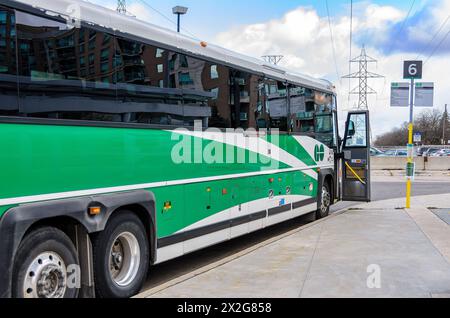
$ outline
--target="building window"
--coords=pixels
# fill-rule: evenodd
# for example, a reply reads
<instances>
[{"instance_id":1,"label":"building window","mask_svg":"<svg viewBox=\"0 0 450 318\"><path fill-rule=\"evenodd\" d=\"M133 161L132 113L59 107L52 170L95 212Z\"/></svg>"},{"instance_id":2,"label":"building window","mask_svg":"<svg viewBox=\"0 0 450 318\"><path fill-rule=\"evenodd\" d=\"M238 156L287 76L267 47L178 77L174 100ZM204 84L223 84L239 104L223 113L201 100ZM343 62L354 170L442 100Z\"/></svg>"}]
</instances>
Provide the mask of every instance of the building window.
<instances>
[{"instance_id":1,"label":"building window","mask_svg":"<svg viewBox=\"0 0 450 318\"><path fill-rule=\"evenodd\" d=\"M109 58L109 49L105 49L101 51L101 59L104 60Z\"/></svg>"},{"instance_id":2,"label":"building window","mask_svg":"<svg viewBox=\"0 0 450 318\"><path fill-rule=\"evenodd\" d=\"M179 84L182 85L188 85L193 84L193 82L191 78L189 73L184 73L180 72L179 75Z\"/></svg>"},{"instance_id":3,"label":"building window","mask_svg":"<svg viewBox=\"0 0 450 318\"><path fill-rule=\"evenodd\" d=\"M177 58L177 54L173 54L173 55L170 60L169 63L169 67L170 71L174 71L175 69L175 65Z\"/></svg>"},{"instance_id":4,"label":"building window","mask_svg":"<svg viewBox=\"0 0 450 318\"><path fill-rule=\"evenodd\" d=\"M110 40L111 40L111 36L108 34L104 34L103 41L104 46L105 44L109 44Z\"/></svg>"},{"instance_id":5,"label":"building window","mask_svg":"<svg viewBox=\"0 0 450 318\"><path fill-rule=\"evenodd\" d=\"M164 88L164 80L159 80L159 86L160 88Z\"/></svg>"},{"instance_id":6,"label":"building window","mask_svg":"<svg viewBox=\"0 0 450 318\"><path fill-rule=\"evenodd\" d=\"M189 62L188 64L187 56L185 55L180 55L180 67L187 68L189 67Z\"/></svg>"},{"instance_id":7,"label":"building window","mask_svg":"<svg viewBox=\"0 0 450 318\"><path fill-rule=\"evenodd\" d=\"M101 72L104 73L109 71L109 62L103 62L101 65Z\"/></svg>"},{"instance_id":8,"label":"building window","mask_svg":"<svg viewBox=\"0 0 450 318\"><path fill-rule=\"evenodd\" d=\"M158 64L157 67L157 72L159 73L163 73L164 71L164 65L162 64Z\"/></svg>"},{"instance_id":9,"label":"building window","mask_svg":"<svg viewBox=\"0 0 450 318\"><path fill-rule=\"evenodd\" d=\"M217 99L219 95L219 88L214 88L212 89L211 90L212 95L213 93L213 98L211 99L216 100L217 100Z\"/></svg>"},{"instance_id":10,"label":"building window","mask_svg":"<svg viewBox=\"0 0 450 318\"><path fill-rule=\"evenodd\" d=\"M88 45L89 49L90 50L94 50L96 45L96 39L94 38L90 40Z\"/></svg>"},{"instance_id":11,"label":"building window","mask_svg":"<svg viewBox=\"0 0 450 318\"><path fill-rule=\"evenodd\" d=\"M217 70L217 65L212 65L211 67L211 71L210 73L211 79L215 79L219 78L218 69Z\"/></svg>"},{"instance_id":12,"label":"building window","mask_svg":"<svg viewBox=\"0 0 450 318\"><path fill-rule=\"evenodd\" d=\"M156 58L160 58L163 57L164 50L159 48L157 48L156 53Z\"/></svg>"}]
</instances>

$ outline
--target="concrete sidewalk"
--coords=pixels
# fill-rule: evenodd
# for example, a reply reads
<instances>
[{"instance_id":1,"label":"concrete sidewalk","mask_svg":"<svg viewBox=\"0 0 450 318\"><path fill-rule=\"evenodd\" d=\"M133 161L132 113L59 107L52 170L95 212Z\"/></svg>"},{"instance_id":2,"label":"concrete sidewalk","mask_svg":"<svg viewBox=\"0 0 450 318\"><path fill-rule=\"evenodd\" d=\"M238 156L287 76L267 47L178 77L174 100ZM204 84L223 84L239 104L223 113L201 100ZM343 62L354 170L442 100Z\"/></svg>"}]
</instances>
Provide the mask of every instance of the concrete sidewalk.
<instances>
[{"instance_id":1,"label":"concrete sidewalk","mask_svg":"<svg viewBox=\"0 0 450 318\"><path fill-rule=\"evenodd\" d=\"M404 200L399 199L365 204L311 224L221 262L212 265L143 293L140 297L185 297L189 298L202 297L272 298L283 297L450 297L450 226L427 208L450 208L450 194L412 198L414 209L408 211L402 208Z\"/></svg>"}]
</instances>

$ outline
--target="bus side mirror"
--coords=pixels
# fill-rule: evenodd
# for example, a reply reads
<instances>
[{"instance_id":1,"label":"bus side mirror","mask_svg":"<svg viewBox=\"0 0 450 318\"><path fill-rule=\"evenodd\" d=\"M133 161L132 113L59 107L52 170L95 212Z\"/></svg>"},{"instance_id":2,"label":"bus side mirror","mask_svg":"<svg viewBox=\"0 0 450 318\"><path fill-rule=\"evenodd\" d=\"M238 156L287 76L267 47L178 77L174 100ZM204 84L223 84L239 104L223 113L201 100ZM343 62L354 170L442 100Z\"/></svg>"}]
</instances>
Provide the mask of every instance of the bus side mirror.
<instances>
[{"instance_id":1,"label":"bus side mirror","mask_svg":"<svg viewBox=\"0 0 450 318\"><path fill-rule=\"evenodd\" d=\"M355 125L353 121L350 121L348 125L348 132L347 136L350 138L354 136L355 136L356 132Z\"/></svg>"}]
</instances>

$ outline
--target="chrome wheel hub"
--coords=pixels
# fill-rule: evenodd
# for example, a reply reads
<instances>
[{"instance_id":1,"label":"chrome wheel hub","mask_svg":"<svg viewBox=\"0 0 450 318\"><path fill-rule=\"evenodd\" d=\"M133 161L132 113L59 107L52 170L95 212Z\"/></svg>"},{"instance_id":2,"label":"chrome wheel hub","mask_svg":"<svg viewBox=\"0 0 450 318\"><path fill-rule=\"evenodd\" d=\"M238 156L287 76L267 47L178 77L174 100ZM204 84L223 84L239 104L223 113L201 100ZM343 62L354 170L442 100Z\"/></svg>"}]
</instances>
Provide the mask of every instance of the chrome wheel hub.
<instances>
[{"instance_id":1,"label":"chrome wheel hub","mask_svg":"<svg viewBox=\"0 0 450 318\"><path fill-rule=\"evenodd\" d=\"M321 211L322 213L326 213L331 204L331 196L329 192L325 186L322 189L322 194L321 207Z\"/></svg>"},{"instance_id":2,"label":"chrome wheel hub","mask_svg":"<svg viewBox=\"0 0 450 318\"><path fill-rule=\"evenodd\" d=\"M23 286L23 294L25 298L63 298L65 294L67 286L66 266L61 257L57 254L53 252L46 252L37 256L32 262L28 268Z\"/></svg>"},{"instance_id":3,"label":"chrome wheel hub","mask_svg":"<svg viewBox=\"0 0 450 318\"><path fill-rule=\"evenodd\" d=\"M137 275L140 263L140 249L138 241L134 235L128 232L118 234L111 247L109 264L110 274L114 282L119 286L123 287L127 286L133 282Z\"/></svg>"}]
</instances>

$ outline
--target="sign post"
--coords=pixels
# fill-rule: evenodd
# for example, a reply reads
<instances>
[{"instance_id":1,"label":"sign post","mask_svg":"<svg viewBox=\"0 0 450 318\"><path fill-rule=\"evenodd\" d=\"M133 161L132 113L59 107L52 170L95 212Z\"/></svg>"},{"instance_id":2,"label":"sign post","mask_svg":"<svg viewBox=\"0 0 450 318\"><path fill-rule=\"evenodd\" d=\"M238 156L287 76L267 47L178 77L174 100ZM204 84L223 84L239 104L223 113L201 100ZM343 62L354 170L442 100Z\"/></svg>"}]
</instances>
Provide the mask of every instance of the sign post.
<instances>
[{"instance_id":1,"label":"sign post","mask_svg":"<svg viewBox=\"0 0 450 318\"><path fill-rule=\"evenodd\" d=\"M408 129L409 130L408 147L408 159L406 172L407 178L406 203L406 208L409 209L411 208L412 181L414 177L415 170L414 157L413 147L414 147L413 143L414 125L413 127L414 117L414 99L415 79L422 79L423 61L404 61L404 79L411 79L410 92L410 98L409 102L410 106L410 117Z\"/></svg>"}]
</instances>

